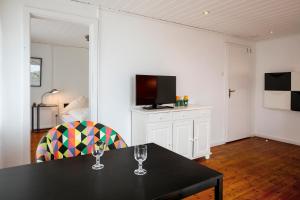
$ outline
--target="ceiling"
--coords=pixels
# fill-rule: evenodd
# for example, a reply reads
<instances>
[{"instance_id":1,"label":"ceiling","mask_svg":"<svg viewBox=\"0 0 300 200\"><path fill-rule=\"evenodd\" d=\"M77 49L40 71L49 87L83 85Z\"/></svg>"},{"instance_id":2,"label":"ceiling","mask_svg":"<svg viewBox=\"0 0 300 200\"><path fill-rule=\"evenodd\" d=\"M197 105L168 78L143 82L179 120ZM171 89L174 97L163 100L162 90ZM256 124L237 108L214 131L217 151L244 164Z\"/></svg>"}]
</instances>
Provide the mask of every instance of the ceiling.
<instances>
[{"instance_id":1,"label":"ceiling","mask_svg":"<svg viewBox=\"0 0 300 200\"><path fill-rule=\"evenodd\" d=\"M202 29L206 29L248 39L257 40L297 33L300 33L300 0L75 0L79 1L123 12L127 12L154 18L182 24L195 27ZM208 11L209 15L204 15L202 11Z\"/></svg>"},{"instance_id":2,"label":"ceiling","mask_svg":"<svg viewBox=\"0 0 300 200\"><path fill-rule=\"evenodd\" d=\"M89 31L88 27L83 25L68 22L49 20L34 18L32 18L31 23L31 41L33 42L40 43L53 44L67 46L79 47L88 48L88 43L85 38Z\"/></svg>"}]
</instances>

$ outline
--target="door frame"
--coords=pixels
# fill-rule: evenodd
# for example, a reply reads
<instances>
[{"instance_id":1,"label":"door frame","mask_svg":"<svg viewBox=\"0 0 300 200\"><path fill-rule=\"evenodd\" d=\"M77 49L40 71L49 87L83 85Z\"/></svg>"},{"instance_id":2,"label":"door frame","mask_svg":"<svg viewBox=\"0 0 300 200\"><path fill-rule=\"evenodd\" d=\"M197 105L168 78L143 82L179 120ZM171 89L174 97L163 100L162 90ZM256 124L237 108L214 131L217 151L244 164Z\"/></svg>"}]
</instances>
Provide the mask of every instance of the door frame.
<instances>
[{"instance_id":1,"label":"door frame","mask_svg":"<svg viewBox=\"0 0 300 200\"><path fill-rule=\"evenodd\" d=\"M22 153L23 163L30 163L31 134L31 119L30 115L31 110L30 99L30 56L31 40L30 36L31 24L31 18L40 18L54 20L77 23L85 25L89 28L89 92L89 107L91 120L98 121L99 117L98 114L99 104L98 100L99 86L99 74L100 70L99 53L99 41L100 37L99 24L99 20L96 18L84 17L72 14L68 14L55 11L51 11L43 9L25 6L23 16L23 42L24 46L23 57L23 62L24 66L23 71L23 81L22 79L23 94L22 94L24 98L22 104L23 113L22 120L23 124L22 133Z\"/></svg>"},{"instance_id":2,"label":"door frame","mask_svg":"<svg viewBox=\"0 0 300 200\"><path fill-rule=\"evenodd\" d=\"M247 48L251 50L250 53L253 54L253 48L251 44L244 44L233 42L225 42L226 54L226 62L224 72L224 97L224 131L225 129L224 138L224 143L225 143L229 142L228 137L229 125L228 127L229 119L229 100L228 96L229 84L229 47L231 46L235 46ZM252 102L250 106L253 107L254 100L253 95L253 82L254 68L253 68L251 76L252 78L251 77L252 82L251 83L251 88L252 86L250 93L252 101L250 102ZM250 121L251 129L250 131L252 132L253 120L253 114L251 111L250 116ZM252 64L253 64L252 60L253 58L252 56L251 63ZM249 133L251 134L249 135L253 135L253 133Z\"/></svg>"}]
</instances>

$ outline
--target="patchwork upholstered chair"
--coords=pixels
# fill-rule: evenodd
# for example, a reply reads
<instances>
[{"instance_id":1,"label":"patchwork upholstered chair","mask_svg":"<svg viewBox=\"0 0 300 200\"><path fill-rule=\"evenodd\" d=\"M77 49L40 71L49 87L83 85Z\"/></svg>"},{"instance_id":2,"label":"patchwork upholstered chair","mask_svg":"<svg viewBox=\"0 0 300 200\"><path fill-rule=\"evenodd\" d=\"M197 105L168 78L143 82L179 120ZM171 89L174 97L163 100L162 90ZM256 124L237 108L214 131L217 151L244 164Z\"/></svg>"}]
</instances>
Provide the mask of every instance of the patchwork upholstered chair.
<instances>
[{"instance_id":1,"label":"patchwork upholstered chair","mask_svg":"<svg viewBox=\"0 0 300 200\"><path fill-rule=\"evenodd\" d=\"M127 147L126 143L124 141L118 133L112 129L99 123L97 123L90 121L76 121L71 123L65 123L57 126L48 131L48 133L41 139L37 148L36 155L36 161L41 162L60 159L82 155L84 155L92 153L94 143L100 140L106 143L106 150L117 149Z\"/></svg>"}]
</instances>

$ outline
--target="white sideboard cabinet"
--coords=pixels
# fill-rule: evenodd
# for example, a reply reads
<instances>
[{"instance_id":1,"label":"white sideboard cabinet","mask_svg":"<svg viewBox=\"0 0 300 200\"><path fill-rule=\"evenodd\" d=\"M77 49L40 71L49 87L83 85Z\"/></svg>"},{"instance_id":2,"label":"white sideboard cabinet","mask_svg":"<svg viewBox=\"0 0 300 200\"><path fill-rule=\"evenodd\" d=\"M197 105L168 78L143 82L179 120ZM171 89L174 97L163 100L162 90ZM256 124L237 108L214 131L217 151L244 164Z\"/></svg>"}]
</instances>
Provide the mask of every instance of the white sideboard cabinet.
<instances>
[{"instance_id":1,"label":"white sideboard cabinet","mask_svg":"<svg viewBox=\"0 0 300 200\"><path fill-rule=\"evenodd\" d=\"M207 160L210 156L210 135L211 113L211 106L199 106L193 105L187 107L170 109L156 110L145 110L140 107L134 107L132 110L132 145L138 145L152 142L177 153L190 159L194 159L205 156Z\"/></svg>"}]
</instances>

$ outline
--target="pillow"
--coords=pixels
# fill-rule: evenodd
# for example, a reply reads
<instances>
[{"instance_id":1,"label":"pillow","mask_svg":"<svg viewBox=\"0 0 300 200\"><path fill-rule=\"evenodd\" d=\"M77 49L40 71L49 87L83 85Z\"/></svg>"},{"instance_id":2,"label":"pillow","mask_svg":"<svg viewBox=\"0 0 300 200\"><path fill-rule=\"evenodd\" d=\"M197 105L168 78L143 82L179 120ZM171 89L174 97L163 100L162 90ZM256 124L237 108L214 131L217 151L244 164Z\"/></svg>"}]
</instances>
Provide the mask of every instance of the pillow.
<instances>
[{"instance_id":1,"label":"pillow","mask_svg":"<svg viewBox=\"0 0 300 200\"><path fill-rule=\"evenodd\" d=\"M70 115L75 119L79 121L83 121L88 119L89 114L89 110L86 106L86 108L82 108L74 109L69 111L69 115Z\"/></svg>"},{"instance_id":2,"label":"pillow","mask_svg":"<svg viewBox=\"0 0 300 200\"><path fill-rule=\"evenodd\" d=\"M84 108L88 107L88 99L86 97L82 96L81 96L77 98L76 99L69 103L69 105L64 108L61 113L62 114L68 114L70 110L76 109L79 108Z\"/></svg>"}]
</instances>

